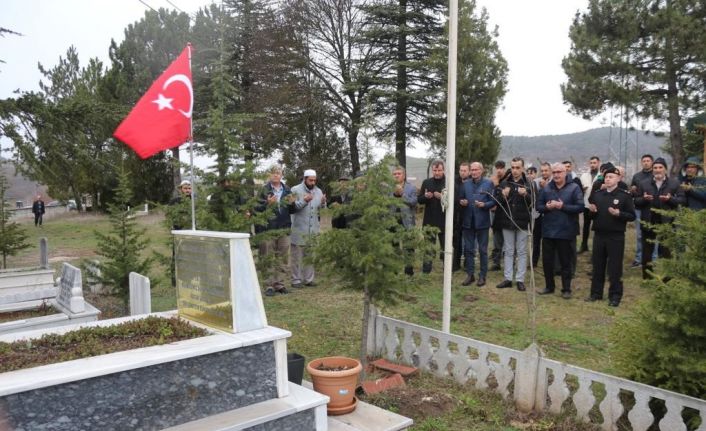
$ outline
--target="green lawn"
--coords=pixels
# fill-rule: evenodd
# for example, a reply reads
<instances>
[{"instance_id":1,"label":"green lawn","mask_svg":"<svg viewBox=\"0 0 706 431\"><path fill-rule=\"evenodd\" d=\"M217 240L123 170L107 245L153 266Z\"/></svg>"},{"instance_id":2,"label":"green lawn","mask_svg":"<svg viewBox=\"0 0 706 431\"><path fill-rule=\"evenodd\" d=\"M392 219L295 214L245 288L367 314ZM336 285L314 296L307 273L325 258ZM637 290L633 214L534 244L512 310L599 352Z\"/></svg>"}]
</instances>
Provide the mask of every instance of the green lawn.
<instances>
[{"instance_id":1,"label":"green lawn","mask_svg":"<svg viewBox=\"0 0 706 431\"><path fill-rule=\"evenodd\" d=\"M641 302L647 299L649 293L640 287L640 271L635 269L625 269L625 294L622 305L616 309L608 307L606 302L588 304L582 300L588 295L590 280L587 274L590 254L581 254L574 284L574 298L565 301L558 296L536 296L536 340L549 358L616 375L611 358L609 335L615 317L630 312ZM292 331L293 335L288 341L289 349L310 358L329 355L359 356L362 302L360 294L337 289L334 278L327 274L317 274L318 287L293 290L290 294L264 298L269 324ZM486 287L462 287L463 271L453 275L451 328L453 333L517 349L524 349L532 340L529 312L530 294L511 289L496 289L494 285L502 281L502 272L490 272ZM450 394L453 398L448 411L419 416L424 409L412 409L411 414L417 423L416 430L444 430L585 429L565 419L526 417L514 412L514 408L495 397L428 376L422 376L412 381L410 387L436 394ZM36 228L30 223L26 224L32 244L37 244L40 236L48 237L51 263L57 267L62 260L77 263L95 255L96 242L92 232L97 229L103 232L109 227L104 216L74 215L47 220L42 228ZM397 305L382 308L383 314L433 328L441 329L442 289L442 264L436 261L434 269L424 287L413 292ZM169 233L159 213L137 219L146 228L154 250L169 255ZM153 288L153 311L175 309L174 293L165 276L165 268L157 267L149 277L156 279L162 277L163 281ZM9 260L9 267L33 265L38 261L38 249L34 247ZM374 401L395 410L407 412L397 399L383 397ZM629 229L626 268L630 263L634 246L633 231ZM536 276L538 291L544 287L541 267ZM512 425L519 420L524 426Z\"/></svg>"}]
</instances>

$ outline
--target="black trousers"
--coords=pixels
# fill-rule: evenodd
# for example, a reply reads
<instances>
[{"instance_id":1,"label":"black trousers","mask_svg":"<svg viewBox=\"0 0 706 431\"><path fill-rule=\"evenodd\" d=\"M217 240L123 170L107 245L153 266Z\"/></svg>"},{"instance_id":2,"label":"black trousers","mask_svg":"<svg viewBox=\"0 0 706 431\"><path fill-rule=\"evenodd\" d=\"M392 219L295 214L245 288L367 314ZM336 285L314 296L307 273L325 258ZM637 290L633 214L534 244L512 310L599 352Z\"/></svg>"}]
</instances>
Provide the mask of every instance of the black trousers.
<instances>
[{"instance_id":1,"label":"black trousers","mask_svg":"<svg viewBox=\"0 0 706 431\"><path fill-rule=\"evenodd\" d=\"M593 270L591 284L591 297L597 299L603 299L604 284L607 270L609 283L608 297L610 301L615 301L619 303L623 294L623 283L622 283L625 236L624 232L594 232L592 256Z\"/></svg>"},{"instance_id":2,"label":"black trousers","mask_svg":"<svg viewBox=\"0 0 706 431\"><path fill-rule=\"evenodd\" d=\"M445 235L443 231L439 231L437 235L430 236L429 239L432 243L436 243L436 238L438 235L438 240L440 245L440 259L443 260L444 255L445 239ZM430 273L432 270L432 265L433 255L431 256L426 256L422 268L422 273Z\"/></svg>"},{"instance_id":3,"label":"black trousers","mask_svg":"<svg viewBox=\"0 0 706 431\"><path fill-rule=\"evenodd\" d=\"M648 271L652 270L652 255L654 251L656 237L656 233L653 229L648 229L641 225L642 263L642 275L644 280L650 277ZM662 244L659 244L658 251L658 258L670 258L671 254L670 250Z\"/></svg>"},{"instance_id":4,"label":"black trousers","mask_svg":"<svg viewBox=\"0 0 706 431\"><path fill-rule=\"evenodd\" d=\"M555 291L554 270L554 261L556 255L559 260L561 274L562 288L562 292L571 292L571 240L565 239L542 238L543 258L542 260L545 279L545 285L547 290L551 291Z\"/></svg>"},{"instance_id":5,"label":"black trousers","mask_svg":"<svg viewBox=\"0 0 706 431\"><path fill-rule=\"evenodd\" d=\"M532 256L533 262L533 267L537 267L540 258L541 252L542 230L542 223L543 215L541 215L536 219L534 220L533 233Z\"/></svg>"},{"instance_id":6,"label":"black trousers","mask_svg":"<svg viewBox=\"0 0 706 431\"><path fill-rule=\"evenodd\" d=\"M458 227L454 226L453 237L453 268L460 268L461 258L463 250L462 243L462 230L460 224Z\"/></svg>"},{"instance_id":7,"label":"black trousers","mask_svg":"<svg viewBox=\"0 0 706 431\"><path fill-rule=\"evenodd\" d=\"M40 213L36 213L34 214L35 220L35 226L39 225L43 225L42 224L43 215Z\"/></svg>"},{"instance_id":8,"label":"black trousers","mask_svg":"<svg viewBox=\"0 0 706 431\"><path fill-rule=\"evenodd\" d=\"M581 245L581 249L587 249L589 236L590 234L591 223L593 219L593 214L588 208L584 208L583 217L582 240Z\"/></svg>"}]
</instances>

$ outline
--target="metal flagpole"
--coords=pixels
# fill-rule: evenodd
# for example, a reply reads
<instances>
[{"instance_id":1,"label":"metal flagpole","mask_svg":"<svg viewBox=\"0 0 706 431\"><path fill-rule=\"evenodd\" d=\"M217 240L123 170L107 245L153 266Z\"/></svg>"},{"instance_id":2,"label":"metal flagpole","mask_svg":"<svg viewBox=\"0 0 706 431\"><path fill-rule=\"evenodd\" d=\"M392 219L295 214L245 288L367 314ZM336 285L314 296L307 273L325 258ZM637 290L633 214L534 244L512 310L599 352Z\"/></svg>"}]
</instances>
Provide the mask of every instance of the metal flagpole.
<instances>
[{"instance_id":1,"label":"metal flagpole","mask_svg":"<svg viewBox=\"0 0 706 431\"><path fill-rule=\"evenodd\" d=\"M192 223L191 226L192 230L196 230L195 211L195 190L196 186L194 174L193 139L193 97L192 95L191 106L191 116L189 117L190 125L189 145L190 163L190 176L192 185L191 190L191 219ZM187 47L188 51L189 67L189 71L191 74L191 44L188 42ZM192 86L193 84L193 77L192 79Z\"/></svg>"},{"instance_id":2,"label":"metal flagpole","mask_svg":"<svg viewBox=\"0 0 706 431\"><path fill-rule=\"evenodd\" d=\"M455 182L455 148L456 126L456 87L457 65L457 54L458 0L450 0L449 7L449 37L448 70L447 119L447 141L446 179L447 199L445 218L445 235L444 258L443 293L442 332L450 333L451 284L452 280L453 248L453 218L455 198L454 194Z\"/></svg>"}]
</instances>

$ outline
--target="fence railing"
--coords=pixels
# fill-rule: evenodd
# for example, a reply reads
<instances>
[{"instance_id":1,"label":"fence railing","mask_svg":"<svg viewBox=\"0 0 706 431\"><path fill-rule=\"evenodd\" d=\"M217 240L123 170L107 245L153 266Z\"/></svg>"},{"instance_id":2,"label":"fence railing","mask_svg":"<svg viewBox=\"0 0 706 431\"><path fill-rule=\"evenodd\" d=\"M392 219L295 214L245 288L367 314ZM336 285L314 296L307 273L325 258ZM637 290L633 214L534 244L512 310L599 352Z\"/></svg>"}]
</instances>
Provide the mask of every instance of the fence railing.
<instances>
[{"instance_id":1,"label":"fence railing","mask_svg":"<svg viewBox=\"0 0 706 431\"><path fill-rule=\"evenodd\" d=\"M505 398L512 397L522 411L547 411L553 414L570 413L582 421L599 425L606 431L623 430L644 431L650 430L671 431L706 431L706 401L624 379L570 365L542 357L539 349L534 344L523 352L409 323L377 314L373 310L368 331L368 354L379 355L391 360L410 364L441 377L452 377L461 384L472 383L476 388L494 390Z\"/></svg>"}]
</instances>

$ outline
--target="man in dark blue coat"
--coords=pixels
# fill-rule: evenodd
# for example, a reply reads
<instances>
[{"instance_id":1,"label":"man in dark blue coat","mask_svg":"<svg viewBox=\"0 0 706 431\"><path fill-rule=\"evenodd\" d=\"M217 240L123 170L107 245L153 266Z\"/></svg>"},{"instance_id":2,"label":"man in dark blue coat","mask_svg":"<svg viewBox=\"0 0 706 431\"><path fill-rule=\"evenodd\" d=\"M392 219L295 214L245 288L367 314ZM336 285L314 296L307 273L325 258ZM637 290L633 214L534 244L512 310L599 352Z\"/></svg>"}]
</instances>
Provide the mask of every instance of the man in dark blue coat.
<instances>
[{"instance_id":1,"label":"man in dark blue coat","mask_svg":"<svg viewBox=\"0 0 706 431\"><path fill-rule=\"evenodd\" d=\"M479 287L485 286L488 267L488 243L490 223L490 209L496 206L493 196L494 185L489 179L483 178L483 167L481 163L475 162L470 165L470 180L463 183L458 196L458 203L463 210L462 221L462 233L464 244L464 252L467 276L461 285L468 286L475 280L474 271L476 243L480 256L480 271L477 283Z\"/></svg>"},{"instance_id":2,"label":"man in dark blue coat","mask_svg":"<svg viewBox=\"0 0 706 431\"><path fill-rule=\"evenodd\" d=\"M567 182L566 176L567 172L566 167L560 163L554 163L552 167L552 181L546 185L540 192L537 204L537 210L544 215L542 230L543 265L546 287L540 294L551 294L555 291L554 270L554 255L558 255L561 267L562 298L571 299L571 259L572 253L571 246L578 233L578 214L582 212L584 207L583 196L580 186L575 182Z\"/></svg>"}]
</instances>

